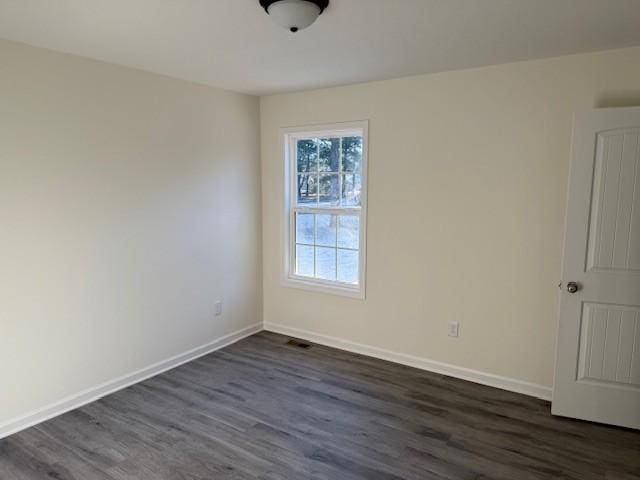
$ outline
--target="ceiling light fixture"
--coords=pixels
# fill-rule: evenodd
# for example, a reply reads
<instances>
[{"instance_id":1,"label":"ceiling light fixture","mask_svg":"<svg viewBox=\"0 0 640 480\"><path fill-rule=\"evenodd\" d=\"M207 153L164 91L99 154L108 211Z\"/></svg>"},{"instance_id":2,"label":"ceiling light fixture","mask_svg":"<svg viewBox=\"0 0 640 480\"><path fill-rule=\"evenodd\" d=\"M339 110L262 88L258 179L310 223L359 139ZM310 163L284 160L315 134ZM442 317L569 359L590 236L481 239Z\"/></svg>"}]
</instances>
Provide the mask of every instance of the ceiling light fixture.
<instances>
[{"instance_id":1,"label":"ceiling light fixture","mask_svg":"<svg viewBox=\"0 0 640 480\"><path fill-rule=\"evenodd\" d=\"M326 8L329 4L329 0L259 0L260 4L274 21L278 24L294 33L311 25Z\"/></svg>"}]
</instances>

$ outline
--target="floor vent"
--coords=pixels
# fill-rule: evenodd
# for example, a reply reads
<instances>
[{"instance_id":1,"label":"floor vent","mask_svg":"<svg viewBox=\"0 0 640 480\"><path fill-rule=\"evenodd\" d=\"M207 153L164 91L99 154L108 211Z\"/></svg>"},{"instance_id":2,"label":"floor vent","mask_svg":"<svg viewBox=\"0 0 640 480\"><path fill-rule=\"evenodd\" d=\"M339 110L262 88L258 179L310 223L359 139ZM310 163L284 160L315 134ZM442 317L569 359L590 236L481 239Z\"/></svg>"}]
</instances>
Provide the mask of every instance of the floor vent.
<instances>
[{"instance_id":1,"label":"floor vent","mask_svg":"<svg viewBox=\"0 0 640 480\"><path fill-rule=\"evenodd\" d=\"M291 339L287 342L287 345L295 346L297 347L306 349L311 347L311 344L299 340Z\"/></svg>"}]
</instances>

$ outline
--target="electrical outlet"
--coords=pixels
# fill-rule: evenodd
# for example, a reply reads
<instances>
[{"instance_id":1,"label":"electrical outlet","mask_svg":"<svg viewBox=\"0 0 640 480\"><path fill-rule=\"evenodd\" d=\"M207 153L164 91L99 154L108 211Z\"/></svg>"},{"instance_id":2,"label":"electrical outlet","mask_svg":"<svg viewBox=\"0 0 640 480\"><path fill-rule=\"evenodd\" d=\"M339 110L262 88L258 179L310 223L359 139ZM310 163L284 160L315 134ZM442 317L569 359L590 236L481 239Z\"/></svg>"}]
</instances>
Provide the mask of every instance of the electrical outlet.
<instances>
[{"instance_id":1,"label":"electrical outlet","mask_svg":"<svg viewBox=\"0 0 640 480\"><path fill-rule=\"evenodd\" d=\"M216 301L214 305L215 316L220 316L222 313L222 302L220 301Z\"/></svg>"},{"instance_id":2,"label":"electrical outlet","mask_svg":"<svg viewBox=\"0 0 640 480\"><path fill-rule=\"evenodd\" d=\"M459 337L459 322L449 322L448 327L448 336L453 337Z\"/></svg>"}]
</instances>

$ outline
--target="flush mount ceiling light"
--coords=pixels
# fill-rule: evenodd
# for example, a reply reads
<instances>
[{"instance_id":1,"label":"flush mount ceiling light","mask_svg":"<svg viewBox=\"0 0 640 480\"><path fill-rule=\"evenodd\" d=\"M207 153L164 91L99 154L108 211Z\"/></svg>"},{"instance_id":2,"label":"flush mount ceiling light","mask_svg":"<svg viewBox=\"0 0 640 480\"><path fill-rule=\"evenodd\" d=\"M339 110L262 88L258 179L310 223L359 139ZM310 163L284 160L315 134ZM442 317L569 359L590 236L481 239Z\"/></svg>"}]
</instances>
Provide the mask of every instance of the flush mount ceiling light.
<instances>
[{"instance_id":1,"label":"flush mount ceiling light","mask_svg":"<svg viewBox=\"0 0 640 480\"><path fill-rule=\"evenodd\" d=\"M276 23L294 33L311 25L317 18L328 6L330 0L259 0L259 3Z\"/></svg>"}]
</instances>

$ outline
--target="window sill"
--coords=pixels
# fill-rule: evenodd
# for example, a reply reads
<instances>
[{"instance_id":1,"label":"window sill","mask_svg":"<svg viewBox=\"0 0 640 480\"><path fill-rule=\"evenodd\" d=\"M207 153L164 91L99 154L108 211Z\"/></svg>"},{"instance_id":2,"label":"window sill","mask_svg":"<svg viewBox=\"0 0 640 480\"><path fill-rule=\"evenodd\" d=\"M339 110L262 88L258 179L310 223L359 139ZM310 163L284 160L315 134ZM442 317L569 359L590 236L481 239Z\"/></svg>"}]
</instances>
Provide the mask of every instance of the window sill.
<instances>
[{"instance_id":1,"label":"window sill","mask_svg":"<svg viewBox=\"0 0 640 480\"><path fill-rule=\"evenodd\" d=\"M352 287L347 284L341 284L329 282L324 282L313 279L308 279L304 277L286 277L282 279L282 285L286 287L295 288L320 293L342 296L356 299L365 300L365 294L363 286L356 286Z\"/></svg>"}]
</instances>

